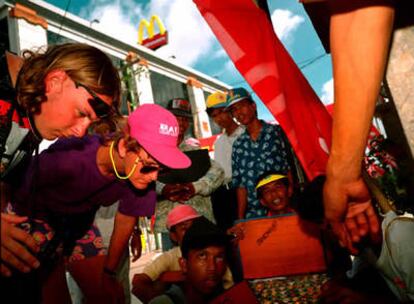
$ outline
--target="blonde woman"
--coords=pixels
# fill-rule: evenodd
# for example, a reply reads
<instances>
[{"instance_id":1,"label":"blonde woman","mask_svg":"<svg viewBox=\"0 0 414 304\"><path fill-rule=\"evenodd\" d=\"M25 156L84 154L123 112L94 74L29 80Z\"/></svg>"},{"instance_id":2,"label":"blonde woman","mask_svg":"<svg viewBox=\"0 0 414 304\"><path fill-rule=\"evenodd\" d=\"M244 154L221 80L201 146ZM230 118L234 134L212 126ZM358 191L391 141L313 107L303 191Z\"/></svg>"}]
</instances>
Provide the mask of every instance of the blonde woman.
<instances>
[{"instance_id":1,"label":"blonde woman","mask_svg":"<svg viewBox=\"0 0 414 304\"><path fill-rule=\"evenodd\" d=\"M14 178L17 174L15 169L33 154L42 139L54 139L58 137L82 136L91 122L117 112L120 99L120 80L117 72L108 56L98 49L87 45L75 43L71 43L55 46L51 46L44 52L37 53L29 51L23 52L23 59L2 51L0 61L1 74L0 89L0 170L1 203L2 207L9 201L7 180ZM29 251L35 252L39 249L34 239L15 225L26 219L1 213L1 254L0 271L2 276L11 276L11 269L26 272L39 266L39 262Z\"/></svg>"}]
</instances>

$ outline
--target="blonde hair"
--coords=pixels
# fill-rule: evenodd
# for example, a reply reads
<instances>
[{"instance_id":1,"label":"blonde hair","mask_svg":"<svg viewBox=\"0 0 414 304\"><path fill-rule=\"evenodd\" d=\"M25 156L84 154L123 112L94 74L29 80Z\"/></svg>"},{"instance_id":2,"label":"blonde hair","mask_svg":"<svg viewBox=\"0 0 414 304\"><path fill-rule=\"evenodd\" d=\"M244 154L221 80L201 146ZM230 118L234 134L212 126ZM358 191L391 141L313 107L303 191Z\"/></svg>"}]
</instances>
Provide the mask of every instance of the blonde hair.
<instances>
[{"instance_id":1,"label":"blonde hair","mask_svg":"<svg viewBox=\"0 0 414 304\"><path fill-rule=\"evenodd\" d=\"M119 141L124 138L126 150L132 152L137 152L142 148L141 146L136 139L130 136L129 127L129 126L126 119L121 121L118 125L118 127L114 133L108 134L103 135L104 145L109 146L113 140L116 147L117 146L118 146Z\"/></svg>"},{"instance_id":2,"label":"blonde hair","mask_svg":"<svg viewBox=\"0 0 414 304\"><path fill-rule=\"evenodd\" d=\"M24 51L23 56L24 62L18 76L16 88L17 94L17 99L22 108L32 113L40 113L40 104L47 100L45 93L45 78L49 72L59 69L64 71L73 81L78 82L88 87L96 93L112 97L113 101L113 107L118 109L120 104L120 80L118 72L107 55L98 49L89 45L77 43L69 43L60 45L49 46L44 53L29 51Z\"/></svg>"}]
</instances>

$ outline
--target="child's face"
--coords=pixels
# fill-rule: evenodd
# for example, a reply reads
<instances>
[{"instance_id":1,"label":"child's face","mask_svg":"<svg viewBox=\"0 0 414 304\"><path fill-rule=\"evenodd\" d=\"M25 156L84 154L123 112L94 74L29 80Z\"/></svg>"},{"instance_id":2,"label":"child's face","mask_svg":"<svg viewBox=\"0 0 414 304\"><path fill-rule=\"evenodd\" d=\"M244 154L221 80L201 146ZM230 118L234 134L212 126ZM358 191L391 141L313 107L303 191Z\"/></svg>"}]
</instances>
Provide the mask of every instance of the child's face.
<instances>
[{"instance_id":1,"label":"child's face","mask_svg":"<svg viewBox=\"0 0 414 304\"><path fill-rule=\"evenodd\" d=\"M282 213L288 208L289 200L288 194L288 190L286 186L283 181L274 181L263 186L262 185L260 202L267 208L272 212L277 213Z\"/></svg>"},{"instance_id":2,"label":"child's face","mask_svg":"<svg viewBox=\"0 0 414 304\"><path fill-rule=\"evenodd\" d=\"M170 238L177 243L179 244L177 245L181 245L182 241L186 231L190 228L194 220L195 219L190 219L175 225L174 227L175 227L174 231L170 231Z\"/></svg>"}]
</instances>

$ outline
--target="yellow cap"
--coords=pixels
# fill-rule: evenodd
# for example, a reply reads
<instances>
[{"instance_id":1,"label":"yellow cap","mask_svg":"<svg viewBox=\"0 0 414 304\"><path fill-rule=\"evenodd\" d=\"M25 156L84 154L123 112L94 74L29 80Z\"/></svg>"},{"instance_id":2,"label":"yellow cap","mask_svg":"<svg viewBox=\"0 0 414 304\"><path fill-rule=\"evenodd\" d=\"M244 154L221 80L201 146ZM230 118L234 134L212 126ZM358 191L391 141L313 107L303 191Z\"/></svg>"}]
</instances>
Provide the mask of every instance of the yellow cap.
<instances>
[{"instance_id":1,"label":"yellow cap","mask_svg":"<svg viewBox=\"0 0 414 304\"><path fill-rule=\"evenodd\" d=\"M288 178L287 177L286 175L273 174L271 174L264 177L264 178L260 180L256 186L256 190L261 187L271 182L279 180L284 178Z\"/></svg>"},{"instance_id":2,"label":"yellow cap","mask_svg":"<svg viewBox=\"0 0 414 304\"><path fill-rule=\"evenodd\" d=\"M206 103L207 108L215 108L226 107L227 105L227 101L226 103L227 98L227 94L219 91L215 92L208 96Z\"/></svg>"}]
</instances>

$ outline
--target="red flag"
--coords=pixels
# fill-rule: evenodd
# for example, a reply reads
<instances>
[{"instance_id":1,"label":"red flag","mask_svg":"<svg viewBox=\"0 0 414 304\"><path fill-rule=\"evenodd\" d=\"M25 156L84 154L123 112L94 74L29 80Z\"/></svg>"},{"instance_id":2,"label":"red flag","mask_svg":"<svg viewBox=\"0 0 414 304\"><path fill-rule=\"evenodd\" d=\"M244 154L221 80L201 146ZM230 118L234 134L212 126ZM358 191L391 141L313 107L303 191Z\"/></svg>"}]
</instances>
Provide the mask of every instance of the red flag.
<instances>
[{"instance_id":1,"label":"red flag","mask_svg":"<svg viewBox=\"0 0 414 304\"><path fill-rule=\"evenodd\" d=\"M325 172L329 149L331 142L331 117L305 78L273 31L273 27L265 12L257 6L253 0L194 0L199 10L234 63L237 68L255 92L279 122L290 142L307 175L311 179Z\"/></svg>"}]
</instances>

